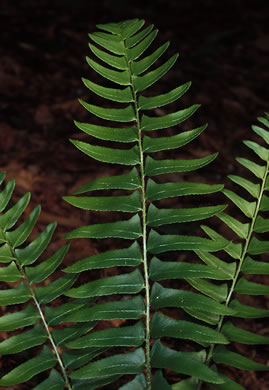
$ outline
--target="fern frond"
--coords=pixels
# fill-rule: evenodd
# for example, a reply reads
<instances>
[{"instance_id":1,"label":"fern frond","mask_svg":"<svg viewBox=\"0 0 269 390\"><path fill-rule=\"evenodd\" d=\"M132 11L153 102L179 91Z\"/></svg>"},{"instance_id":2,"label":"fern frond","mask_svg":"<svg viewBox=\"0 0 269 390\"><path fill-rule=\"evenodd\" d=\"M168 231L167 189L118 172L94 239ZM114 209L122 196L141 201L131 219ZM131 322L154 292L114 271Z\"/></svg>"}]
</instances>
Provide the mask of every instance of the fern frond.
<instances>
[{"instance_id":1,"label":"fern frond","mask_svg":"<svg viewBox=\"0 0 269 390\"><path fill-rule=\"evenodd\" d=\"M120 212L118 221L81 227L67 234L67 239L82 238L101 239L110 238L132 240L131 245L124 249L117 248L83 259L65 269L66 273L78 273L88 270L122 266L141 268L131 271L121 268L120 275L104 277L69 290L66 295L80 299L94 296L97 300L96 306L78 311L70 318L74 321L81 321L109 319L137 319L132 329L140 328L136 337L132 337L135 352L125 354L124 364L120 370L109 369L110 362L122 358L120 354L106 356L73 373L71 377L82 381L93 377L99 365L107 369L98 371L100 380L110 377L112 382L122 375L134 373L139 374L121 389L134 389L138 387L144 389L156 388L158 375L165 387L171 388L160 372L152 380L151 367L169 369L188 375L199 366L199 377L217 384L224 381L195 356L167 349L158 340L150 353L151 333L157 337L178 337L168 329L160 335L160 324L155 320L150 324L150 308L177 307L188 311L201 309L201 298L205 315L230 315L235 312L210 297L202 297L187 291L166 289L156 282L169 278L206 277L218 280L227 280L227 272L217 271L209 265L163 262L153 255L174 251L191 251L195 250L218 251L227 246L227 239L206 239L202 237L174 234L160 234L158 229L176 223L184 223L209 218L224 211L225 205L184 209L164 209L153 203L157 200L179 196L210 194L221 190L223 186L193 183L169 182L159 185L154 176L170 173L190 172L204 167L216 158L216 154L192 160L160 160L155 153L179 148L191 142L205 130L206 125L187 131L181 131L179 125L193 115L200 106L195 105L158 117L153 110L177 101L190 88L190 82L157 96L144 95L176 62L178 55L174 55L163 63L153 67L169 47L167 42L150 54L143 55L158 34L152 25L142 29L144 21L136 19L129 21L96 26L101 30L89 35L93 42L89 46L94 58L87 57L87 64L102 77L110 82L111 86L97 84L87 79L83 79L84 85L93 93L115 104L106 108L80 101L86 110L101 120L100 125L74 122L79 129L96 139L115 142L113 146L70 140L76 147L91 158L101 162L129 167L129 172L122 175L95 179L64 199L73 206L86 210ZM103 331L94 331L67 345L73 348L82 348L93 343L108 345L114 340L114 345L122 346L121 335L129 331L129 327L113 328ZM192 324L193 329L197 329L195 339L200 346L204 344L199 329L222 343L226 343L225 337L205 326L201 328L196 324ZM177 134L158 137L159 131L176 126ZM138 353L143 364L138 367L132 359ZM106 190L108 195L99 197L91 191ZM100 298L112 294L114 302L104 302ZM180 369L178 363L181 358L186 359L186 369ZM116 142L129 144L117 149ZM141 318L144 324L144 334L142 338ZM122 213L129 213L132 217L121 217ZM109 126L103 125L102 120L109 121ZM145 378L138 373L145 369ZM151 291L150 278L155 282ZM122 294L127 294L127 299L122 301ZM117 124L123 122L123 127L119 128ZM156 319L162 313L156 311ZM113 194L115 189L121 191Z\"/></svg>"},{"instance_id":2,"label":"fern frond","mask_svg":"<svg viewBox=\"0 0 269 390\"><path fill-rule=\"evenodd\" d=\"M71 287L76 280L76 276L65 275L47 285L34 286L38 283L44 282L61 264L68 249L69 244L66 244L50 257L36 265L41 255L46 249L53 235L56 225L55 223L50 224L31 242L27 241L35 226L40 212L40 206L36 207L21 224L19 220L22 216L30 200L30 193L26 194L13 206L8 208L16 182L12 180L7 183L0 193L1 204L0 227L1 244L0 251L0 259L2 264L0 272L0 279L7 284L5 289L0 290L0 299L1 305L13 305L24 304L17 312L10 312L2 316L0 320L0 331L11 332L16 330L16 334L12 334L6 339L0 342L0 354L5 356L24 352L38 346L40 350L34 356L10 370L2 373L0 380L0 385L9 388L14 385L26 382L36 375L60 365L62 376L53 370L45 383L50 386L54 384L63 389L65 385L69 385L67 374L46 318L43 305L53 300ZM1 173L0 178L2 183L6 174Z\"/></svg>"},{"instance_id":3,"label":"fern frond","mask_svg":"<svg viewBox=\"0 0 269 390\"><path fill-rule=\"evenodd\" d=\"M228 197L247 218L248 222L243 223L225 213L218 214L218 217L242 240L240 251L237 251L237 255L226 247L224 250L237 261L235 271L232 275L232 282L223 298L226 306L236 311L231 317L248 318L264 318L269 316L269 311L265 309L261 309L246 305L240 302L242 296L247 295L264 295L269 293L269 287L264 284L255 282L246 278L247 274L261 275L268 274L269 269L268 264L259 260L257 256L268 252L269 248L268 241L263 240L262 234L268 231L268 220L262 216L264 211L267 210L267 194L266 196L269 168L269 150L255 142L249 141L244 141L244 144L257 154L259 158L265 161L266 165L254 163L250 160L238 158L237 161L250 171L259 180L258 184L242 177L236 176L230 176L231 180L243 188L246 192L248 197L251 196L251 201L247 200L243 197L237 195L234 191L225 189L223 190L224 194ZM212 361L217 364L221 363L245 370L268 370L267 366L255 362L238 353L231 351L231 349L221 346L216 347L212 345L208 352L207 361ZM217 324L217 329L230 341L246 344L269 344L269 338L243 329L239 327L234 319L227 321L225 316L221 316ZM253 125L253 130L267 142L269 131ZM268 123L266 118L258 119L269 128ZM207 232L212 239L213 233L207 229ZM191 285L195 284L197 279L192 279ZM198 290L205 293L205 291L198 286ZM202 256L209 257L206 254L201 252ZM216 388L222 388L221 384L216 386ZM235 383L231 388L237 388ZM229 380L225 378L228 384Z\"/></svg>"}]
</instances>

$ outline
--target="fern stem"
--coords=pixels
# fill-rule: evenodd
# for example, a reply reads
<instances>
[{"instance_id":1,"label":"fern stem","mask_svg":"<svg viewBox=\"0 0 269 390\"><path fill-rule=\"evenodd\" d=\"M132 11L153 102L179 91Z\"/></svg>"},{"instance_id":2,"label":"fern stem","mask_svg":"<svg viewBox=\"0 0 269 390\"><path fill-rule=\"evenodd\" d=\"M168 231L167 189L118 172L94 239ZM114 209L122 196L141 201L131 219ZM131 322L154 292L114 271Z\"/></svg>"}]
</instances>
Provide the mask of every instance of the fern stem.
<instances>
[{"instance_id":1,"label":"fern stem","mask_svg":"<svg viewBox=\"0 0 269 390\"><path fill-rule=\"evenodd\" d=\"M141 126L139 109L138 104L138 100L133 77L130 65L127 54L127 48L126 50L126 56L128 64L128 69L130 76L130 80L133 98L134 100L134 107L136 119L137 134L138 140L137 140L140 158L140 170L141 190L140 194L141 198L141 205L142 209L141 211L142 233L143 262L145 286L146 311L145 316L146 335L145 336L145 350L146 360L145 364L146 376L146 390L151 390L151 373L150 350L150 289L148 269L147 248L147 216L146 193L146 186L144 162L144 157L142 139L142 133Z\"/></svg>"},{"instance_id":2,"label":"fern stem","mask_svg":"<svg viewBox=\"0 0 269 390\"><path fill-rule=\"evenodd\" d=\"M54 351L59 364L61 369L64 380L68 390L72 390L72 389L71 385L67 376L65 367L58 350L48 326L46 319L39 304L39 303L36 298L33 290L30 285L30 292L32 293L32 297L34 301L41 318L43 325L48 336L50 342Z\"/></svg>"},{"instance_id":3,"label":"fern stem","mask_svg":"<svg viewBox=\"0 0 269 390\"><path fill-rule=\"evenodd\" d=\"M247 254L248 248L253 234L254 228L255 223L258 215L263 194L268 173L269 167L269 162L267 162L265 173L263 178L255 210L250 226L249 230L241 256L239 260L239 263L235 274L228 294L225 302L225 306L228 306L232 297L233 292L238 279ZM206 362L209 366L215 347L215 344L212 344L209 350L207 355ZM221 330L225 316L221 316L217 328L217 332L221 331ZM201 389L201 382L198 386L197 390Z\"/></svg>"},{"instance_id":4,"label":"fern stem","mask_svg":"<svg viewBox=\"0 0 269 390\"><path fill-rule=\"evenodd\" d=\"M44 328L56 357L60 367L63 377L66 386L68 390L72 390L72 387L69 381L64 364L58 350L50 330L44 314L38 301L36 297L35 292L31 285L30 281L28 279L27 275L24 270L16 256L15 252L9 242L8 244L12 252L13 256L16 260L16 262L25 284L27 288L30 293L41 319Z\"/></svg>"},{"instance_id":5,"label":"fern stem","mask_svg":"<svg viewBox=\"0 0 269 390\"><path fill-rule=\"evenodd\" d=\"M137 121L138 137L138 144L140 156L140 164L141 186L141 192L142 214L142 229L143 239L142 237L143 245L143 262L144 270L145 286L146 308L146 336L145 340L146 358L146 390L151 390L151 375L150 352L150 290L148 270L147 249L147 225L146 192L146 188L144 168L144 156L142 146L142 142L141 129L140 124L139 111L137 107L137 100L135 95L135 108ZM134 89L133 87L134 95L135 93Z\"/></svg>"}]
</instances>

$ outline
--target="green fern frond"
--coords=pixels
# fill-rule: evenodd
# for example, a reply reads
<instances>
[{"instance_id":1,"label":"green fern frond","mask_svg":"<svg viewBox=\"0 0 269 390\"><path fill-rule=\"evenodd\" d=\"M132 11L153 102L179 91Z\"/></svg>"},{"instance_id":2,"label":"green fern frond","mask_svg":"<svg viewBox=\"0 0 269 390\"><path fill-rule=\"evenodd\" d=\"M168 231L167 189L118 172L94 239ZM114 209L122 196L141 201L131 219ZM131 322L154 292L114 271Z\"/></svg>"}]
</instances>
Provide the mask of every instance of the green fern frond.
<instances>
[{"instance_id":1,"label":"green fern frond","mask_svg":"<svg viewBox=\"0 0 269 390\"><path fill-rule=\"evenodd\" d=\"M267 219L262 216L264 211L267 210L267 194L266 196L269 168L269 149L251 141L244 141L244 144L257 154L265 163L259 164L255 163L250 160L238 158L237 161L250 171L259 180L258 184L242 177L236 176L230 176L231 180L243 188L250 201L238 195L233 191L225 189L222 191L247 218L248 222L243 223L225 213L218 214L218 217L234 232L238 239L242 239L241 248L237 256L232 256L234 252L224 249L228 253L236 260L235 270L232 275L232 282L223 298L225 305L236 311L231 317L248 318L264 318L269 316L269 311L242 304L240 297L246 295L265 295L269 293L269 287L264 284L255 282L246 278L248 274L259 275L267 275L269 271L269 264L259 260L258 256L268 252L269 248L268 241L264 240L262 234L268 231L269 223ZM221 346L216 347L212 345L208 352L207 359L208 362L212 361L217 364L221 363L245 370L268 370L267 366L255 362L238 353L231 351L231 349ZM234 319L227 321L225 316L221 316L216 324L218 329L229 341L246 344L269 344L269 338L243 329L239 327ZM268 129L254 126L252 128L266 143L269 139L269 134ZM267 113L265 118L258 118L266 127L269 128L268 117ZM206 293L203 284L195 286L200 292ZM201 252L202 257L208 258L208 254ZM212 239L213 236L212 232L208 230L207 232ZM191 284L195 285L197 279L192 279ZM238 385L234 384L229 388L236 389ZM216 258L216 267L220 260ZM215 387L222 389L222 384Z\"/></svg>"},{"instance_id":2,"label":"green fern frond","mask_svg":"<svg viewBox=\"0 0 269 390\"><path fill-rule=\"evenodd\" d=\"M101 30L90 35L92 42L89 46L95 58L87 58L88 65L100 75L111 82L111 88L83 78L84 85L93 93L115 103L110 109L79 101L87 111L101 120L101 125L74 122L78 128L89 135L101 140L131 144L126 148L74 140L70 141L81 151L97 161L128 166L130 172L117 176L98 178L78 189L74 195L63 198L69 203L81 209L128 213L133 216L112 222L80 227L67 234L67 239L82 238L119 238L132 241L125 249L114 249L79 261L66 269L66 273L78 273L86 270L119 266L138 267L142 270L129 271L122 268L119 275L105 277L69 290L66 295L82 299L89 297L100 297L113 294L113 302L99 303L94 307L76 313L71 318L77 321L132 318L138 320L133 327L140 327L143 319L145 336L140 337L138 332L132 341L136 351L126 355L120 370L110 368L111 361L122 359L121 355L113 354L88 365L70 376L79 380L93 378L97 366L105 369L97 372L100 380L110 376L110 384L120 375L135 373L139 375L121 388L155 389L156 377L152 379L151 367L173 370L178 373L189 375L198 369L197 374L199 378L216 384L224 381L194 355L170 350L157 340L151 352L151 337L177 337L168 326L160 336L160 323L155 320L150 324L151 313L149 308L177 307L189 312L203 308L205 315L230 315L235 312L210 297L204 297L182 290L169 290L156 282L166 279L179 279L191 276L212 278L216 280L227 280L227 274L221 270L217 271L209 265L163 262L154 255L174 251L191 251L195 250L218 251L227 246L227 240L221 238L217 240L194 236L174 234L160 234L158 228L171 224L197 221L214 216L224 210L225 206L215 206L186 209L165 209L153 204L156 200L179 196L208 194L220 191L223 186L193 183L169 182L159 185L154 176L170 173L189 172L204 167L216 158L216 154L192 160L159 159L156 153L176 149L188 144L203 132L206 126L183 132L178 125L193 115L200 106L196 105L161 116L156 116L154 109L177 101L190 88L190 82L157 96L144 95L144 91L157 82L174 64L178 56L174 55L161 65L153 66L167 50L169 43L165 44L151 53L143 55L158 33L152 26L142 28L144 21L134 19L127 22L96 26ZM94 339L97 344L103 342L99 338L107 333L107 343L114 339L114 345L122 345L121 335L129 327L120 329L114 328L99 332L94 332L68 345L77 348L84 348L84 343L91 346ZM202 331L223 343L227 343L226 337L203 325ZM205 345L197 324L192 324L193 329L197 329L195 339L198 344ZM158 132L176 126L177 134L167 136ZM108 190L108 196L96 197L91 191ZM139 353L140 358L139 369L132 357ZM178 368L183 365L177 362L186 360L186 369ZM111 195L113 189L121 190L121 194ZM138 373L145 369L145 379ZM122 294L127 294L128 299L122 301ZM109 126L103 125L102 120L109 121ZM150 279L155 281L151 290ZM162 314L157 310L155 319ZM170 388L164 377L163 382ZM123 127L117 127L122 121Z\"/></svg>"},{"instance_id":3,"label":"green fern frond","mask_svg":"<svg viewBox=\"0 0 269 390\"><path fill-rule=\"evenodd\" d=\"M63 363L47 321L43 305L53 300L71 287L76 280L76 276L65 275L57 280L47 285L38 286L34 284L43 282L60 266L70 245L66 244L50 257L36 265L41 255L46 249L54 233L56 223L49 224L34 240L29 242L29 237L35 227L40 211L40 206L35 207L22 224L19 220L22 216L30 200L30 193L26 194L16 203L12 207L8 207L14 190L15 180L10 180L0 192L1 213L0 217L1 261L0 280L6 283L6 287L0 291L0 304L9 306L23 304L20 309L15 312L11 311L1 317L0 322L0 331L11 332L17 330L15 334L11 334L8 338L0 342L0 354L5 356L24 352L38 346L40 350L31 358L20 364L9 371L1 371L0 387L10 388L14 385L26 382L39 373L52 369L60 364L62 375L53 370L46 381L47 385L57 384L59 389L70 384ZM1 173L0 180L3 184L5 173Z\"/></svg>"}]
</instances>

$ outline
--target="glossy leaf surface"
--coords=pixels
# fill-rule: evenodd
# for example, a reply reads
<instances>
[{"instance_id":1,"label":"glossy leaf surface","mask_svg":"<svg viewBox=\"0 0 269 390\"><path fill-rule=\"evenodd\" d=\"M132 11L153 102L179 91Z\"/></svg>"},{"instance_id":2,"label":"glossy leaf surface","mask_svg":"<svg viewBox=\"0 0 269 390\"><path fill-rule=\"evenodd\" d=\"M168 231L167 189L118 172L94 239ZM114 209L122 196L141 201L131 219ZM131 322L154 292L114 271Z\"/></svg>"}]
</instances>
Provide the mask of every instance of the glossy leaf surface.
<instances>
[{"instance_id":1,"label":"glossy leaf surface","mask_svg":"<svg viewBox=\"0 0 269 390\"><path fill-rule=\"evenodd\" d=\"M131 352L127 354L121 354L102 359L80 369L69 375L73 378L82 379L97 378L104 377L112 375L121 374L136 374L142 372L144 364L144 354L142 349L138 349L134 352Z\"/></svg>"},{"instance_id":2,"label":"glossy leaf surface","mask_svg":"<svg viewBox=\"0 0 269 390\"><path fill-rule=\"evenodd\" d=\"M152 349L152 366L155 368L159 368L163 367L171 369L176 372L179 372L183 374L190 375L195 372L195 376L200 379L213 383L222 383L223 381L217 374L202 363L196 358L194 354L186 352L177 352L165 347L158 341L156 341Z\"/></svg>"}]
</instances>

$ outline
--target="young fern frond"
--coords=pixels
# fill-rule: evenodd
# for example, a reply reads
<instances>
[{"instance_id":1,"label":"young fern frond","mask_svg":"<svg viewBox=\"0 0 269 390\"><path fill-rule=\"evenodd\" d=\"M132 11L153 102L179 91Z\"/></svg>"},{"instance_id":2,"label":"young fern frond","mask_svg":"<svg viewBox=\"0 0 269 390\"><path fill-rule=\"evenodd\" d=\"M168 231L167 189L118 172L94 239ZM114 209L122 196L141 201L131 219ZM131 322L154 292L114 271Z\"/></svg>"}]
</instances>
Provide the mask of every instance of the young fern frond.
<instances>
[{"instance_id":1,"label":"young fern frond","mask_svg":"<svg viewBox=\"0 0 269 390\"><path fill-rule=\"evenodd\" d=\"M231 283L229 287L226 285L220 297L227 307L236 311L232 316L247 319L269 317L269 310L256 308L242 303L242 296L247 295L264 295L269 294L269 286L249 280L247 275L269 275L269 264L258 257L269 251L269 241L263 239L262 234L269 231L269 223L268 218L264 217L264 212L269 210L268 195L265 194L269 189L269 149L251 141L244 141L245 145L255 152L262 162L258 163L238 157L237 161L255 175L257 183L248 180L240 176L230 175L231 180L245 190L251 198L251 202L238 195L232 190L224 189L223 192L244 215L248 222L243 223L223 212L217 215L242 241L239 245L231 244L223 249L234 259L227 264L230 268ZM223 346L216 346L212 344L207 353L206 361L210 364L225 364L243 370L265 371L269 368ZM216 324L218 330L231 342L246 344L269 344L269 337L256 334L238 327L235 320L226 320L225 316L220 316ZM214 296L215 286L205 284L203 280L189 279L190 284L203 293L217 300L218 296ZM260 136L265 143L269 146L269 131L259 126L252 126L253 131ZM215 265L218 270L220 260L202 251L198 253L203 261ZM211 229L203 227L211 239L218 239L219 235ZM266 113L264 118L257 118L263 125L269 129L269 115ZM243 389L243 387L225 377L229 382L229 389ZM224 384L214 385L214 388L225 389Z\"/></svg>"},{"instance_id":2,"label":"young fern frond","mask_svg":"<svg viewBox=\"0 0 269 390\"><path fill-rule=\"evenodd\" d=\"M26 328L23 332L11 336L0 342L0 354L4 356L21 353L37 346L42 347L39 353L3 375L0 380L0 386L7 388L14 385L26 382L34 376L49 369L53 369L59 363L61 376L54 369L46 381L47 385L58 383L64 388L65 384L70 388L65 365L58 351L58 345L49 327L49 322L43 307L61 295L72 286L77 278L71 275L64 275L51 284L39 286L34 285L45 281L60 265L68 249L67 243L49 258L36 266L35 263L49 244L57 223L49 224L40 235L27 245L23 246L34 228L41 209L38 205L21 224L16 223L25 211L30 199L30 193L25 194L14 206L9 207L15 184L14 180L10 180L0 193L0 260L3 266L0 271L0 280L5 283L8 288L0 290L0 305L14 305L23 304L20 310L3 315L0 319L0 332L11 332ZM0 173L0 185L5 180L5 173Z\"/></svg>"},{"instance_id":3,"label":"young fern frond","mask_svg":"<svg viewBox=\"0 0 269 390\"><path fill-rule=\"evenodd\" d=\"M164 209L154 204L156 200L179 196L210 194L221 190L223 186L180 182L157 183L154 177L162 174L188 172L205 166L215 159L216 154L192 160L158 159L154 153L178 148L190 142L204 130L205 126L171 136L151 137L152 132L178 125L190 117L198 109L196 105L160 117L148 115L148 111L176 101L188 90L190 82L158 96L145 96L144 91L159 80L177 60L176 54L155 69L151 68L168 47L168 43L146 56L142 56L157 34L152 25L142 29L144 22L137 19L125 22L98 26L101 31L89 35L93 42L89 46L96 59L86 58L90 67L118 87L109 88L83 79L85 85L94 93L106 99L126 104L118 108L105 108L81 101L82 105L93 115L108 121L126 123L126 127L113 127L75 122L78 128L89 135L98 139L130 144L127 148L118 148L93 144L76 140L71 141L82 152L100 162L125 165L130 171L122 175L97 179L85 185L72 196L64 197L68 203L85 210L114 211L132 214L127 219L81 227L68 234L66 238L112 238L132 241L126 248L111 250L80 261L64 271L73 273L100 268L128 266L136 267L135 271L123 269L119 275L106 277L71 289L66 295L77 298L100 297L115 294L112 302L98 304L75 315L74 319L81 321L94 320L130 319L135 321L131 327L115 328L91 333L68 345L78 349L86 345L121 346L132 346L132 352L115 354L89 364L71 374L71 378L91 380L97 376L111 382L124 375L137 374L135 378L127 383L122 389L156 389L160 382L169 389L171 387L158 370L154 376L152 369L170 369L177 373L191 376L194 372L200 380L215 383L222 383L223 379L200 360L204 352L190 353L169 349L158 339L162 337L187 338L204 345L203 331L209 341L227 343L226 338L209 327L190 322L177 321L162 314L158 309L166 307L178 307L189 313L202 310L203 316L218 318L222 315L230 315L235 312L210 297L200 296L193 292L163 287L159 282L165 279L187 278L188 276L205 277L222 280L228 277L221 269L218 273L209 265L164 261L155 256L170 251L187 251L202 250L212 252L223 249L227 244L226 239L213 240L195 236L159 233L158 228L167 225L202 220L213 216L224 210L225 206L213 206L185 209ZM110 190L110 195L99 197L81 195L96 190ZM122 190L122 196L111 195L111 190ZM130 298L122 300L122 293ZM151 322L152 309L156 310ZM153 338L157 339L151 348ZM145 370L145 378L141 373Z\"/></svg>"}]
</instances>

